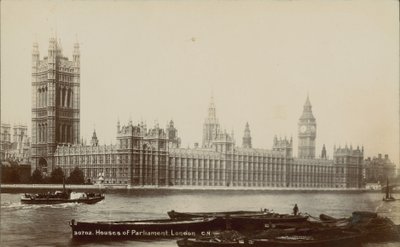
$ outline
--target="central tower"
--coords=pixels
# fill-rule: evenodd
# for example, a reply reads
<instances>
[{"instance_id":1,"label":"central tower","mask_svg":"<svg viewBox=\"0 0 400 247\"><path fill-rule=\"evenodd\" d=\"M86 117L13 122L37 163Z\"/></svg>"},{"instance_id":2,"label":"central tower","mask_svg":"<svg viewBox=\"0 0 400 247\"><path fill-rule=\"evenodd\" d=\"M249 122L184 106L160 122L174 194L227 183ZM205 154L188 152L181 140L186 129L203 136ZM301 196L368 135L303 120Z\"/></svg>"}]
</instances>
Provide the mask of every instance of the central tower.
<instances>
[{"instance_id":1,"label":"central tower","mask_svg":"<svg viewBox=\"0 0 400 247\"><path fill-rule=\"evenodd\" d=\"M299 120L298 125L298 141L299 139L298 148L298 158L313 159L315 158L315 150L316 128L316 121L313 115L312 110L312 106L310 102L308 95L303 108L303 112Z\"/></svg>"},{"instance_id":2,"label":"central tower","mask_svg":"<svg viewBox=\"0 0 400 247\"><path fill-rule=\"evenodd\" d=\"M210 148L212 144L212 142L216 139L219 132L220 128L217 117L216 116L216 110L214 102L213 97L211 97L210 106L209 104L208 112L208 116L205 120L204 124L203 125L203 138L202 147L205 148Z\"/></svg>"},{"instance_id":3,"label":"central tower","mask_svg":"<svg viewBox=\"0 0 400 247\"><path fill-rule=\"evenodd\" d=\"M44 174L52 171L54 164L53 155L58 145L66 145L79 143L80 129L80 58L79 43L74 44L73 58L71 62L67 57L63 56L62 51L61 43L54 38L50 38L49 42L48 55L41 60L39 54L38 43L33 43L32 62L32 163L32 168L41 170Z\"/></svg>"}]
</instances>

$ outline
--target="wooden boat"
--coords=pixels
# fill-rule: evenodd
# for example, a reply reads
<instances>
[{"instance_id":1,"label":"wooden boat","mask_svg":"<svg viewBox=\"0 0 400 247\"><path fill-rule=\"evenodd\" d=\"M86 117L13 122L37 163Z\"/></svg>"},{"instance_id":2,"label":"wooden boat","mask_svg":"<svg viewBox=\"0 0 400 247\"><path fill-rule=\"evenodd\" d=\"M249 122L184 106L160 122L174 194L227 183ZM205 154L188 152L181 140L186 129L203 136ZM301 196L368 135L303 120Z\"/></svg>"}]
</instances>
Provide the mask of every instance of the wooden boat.
<instances>
[{"instance_id":1,"label":"wooden boat","mask_svg":"<svg viewBox=\"0 0 400 247\"><path fill-rule=\"evenodd\" d=\"M233 216L248 215L262 215L270 213L265 208L264 210L256 211L232 211L212 212L177 212L173 210L168 212L167 213L171 219L189 219L203 217L225 217L229 216L229 217Z\"/></svg>"},{"instance_id":2,"label":"wooden boat","mask_svg":"<svg viewBox=\"0 0 400 247\"><path fill-rule=\"evenodd\" d=\"M290 223L295 224L306 222L309 216L297 215L279 214L271 213L269 214L253 216L244 215L240 216L233 216L229 218L226 218L227 224L230 228L237 230L248 231L261 230L271 225L280 224Z\"/></svg>"},{"instance_id":3,"label":"wooden boat","mask_svg":"<svg viewBox=\"0 0 400 247\"><path fill-rule=\"evenodd\" d=\"M30 194L26 193L20 197L21 203L26 204L52 204L73 203L79 203L92 204L96 203L105 199L105 197L103 194L95 193L87 193L65 192L57 191L52 193Z\"/></svg>"},{"instance_id":4,"label":"wooden boat","mask_svg":"<svg viewBox=\"0 0 400 247\"><path fill-rule=\"evenodd\" d=\"M397 200L391 195L390 190L389 184L389 180L387 177L387 182L385 192L385 198L384 196L383 201L389 202Z\"/></svg>"},{"instance_id":5,"label":"wooden boat","mask_svg":"<svg viewBox=\"0 0 400 247\"><path fill-rule=\"evenodd\" d=\"M396 241L400 241L400 232L397 225L394 224L393 221L388 218L379 216L373 212L353 212L352 216L350 219L351 224L351 228L359 230L363 235L363 239L368 242L377 242Z\"/></svg>"},{"instance_id":6,"label":"wooden boat","mask_svg":"<svg viewBox=\"0 0 400 247\"><path fill-rule=\"evenodd\" d=\"M364 242L377 242L396 241L400 241L400 227L396 225L389 219L385 217L380 217L377 213L373 212L363 211L354 211L351 217L338 219L326 215L320 218L324 219L323 224L338 229L351 229L358 232L362 234L362 238Z\"/></svg>"},{"instance_id":7,"label":"wooden boat","mask_svg":"<svg viewBox=\"0 0 400 247\"><path fill-rule=\"evenodd\" d=\"M329 247L354 247L361 246L361 239L359 234L349 233L344 232L340 235L330 236L329 234L323 235L301 235L283 236L277 237L273 239L266 239L254 240L253 246L266 247L289 247L293 246L310 247L322 247L320 246Z\"/></svg>"},{"instance_id":8,"label":"wooden boat","mask_svg":"<svg viewBox=\"0 0 400 247\"><path fill-rule=\"evenodd\" d=\"M283 223L290 223L303 222L307 220L308 216L283 214L271 213L266 210L260 211L238 211L216 212L210 212L184 213L172 211L167 212L171 219L191 219L205 217L215 217L224 220L225 224L225 229L231 229L243 231L247 231L260 230L264 229L266 224Z\"/></svg>"},{"instance_id":9,"label":"wooden boat","mask_svg":"<svg viewBox=\"0 0 400 247\"><path fill-rule=\"evenodd\" d=\"M70 223L72 230L72 237L75 239L97 239L101 238L112 239L120 239L167 238L198 237L200 236L211 235L211 231L223 228L225 223L220 219L216 218L202 218L200 219L180 220L166 219L148 220L126 221L110 221L88 222L76 222L73 219Z\"/></svg>"},{"instance_id":10,"label":"wooden boat","mask_svg":"<svg viewBox=\"0 0 400 247\"><path fill-rule=\"evenodd\" d=\"M195 239L182 239L177 241L178 247L216 247L220 246L225 247L289 247L295 246L308 247L335 247L333 246L342 247L354 247L361 246L361 242L360 239L361 235L353 232L338 231L334 232L330 231L314 232L295 232L294 234L277 236L268 238L244 238L223 240L218 238L206 238L194 240Z\"/></svg>"},{"instance_id":11,"label":"wooden boat","mask_svg":"<svg viewBox=\"0 0 400 247\"><path fill-rule=\"evenodd\" d=\"M309 216L299 215L279 214L267 214L263 215L254 215L232 216L230 217L232 220L243 221L254 223L262 222L263 223L280 223L299 222L303 222L307 220Z\"/></svg>"}]
</instances>

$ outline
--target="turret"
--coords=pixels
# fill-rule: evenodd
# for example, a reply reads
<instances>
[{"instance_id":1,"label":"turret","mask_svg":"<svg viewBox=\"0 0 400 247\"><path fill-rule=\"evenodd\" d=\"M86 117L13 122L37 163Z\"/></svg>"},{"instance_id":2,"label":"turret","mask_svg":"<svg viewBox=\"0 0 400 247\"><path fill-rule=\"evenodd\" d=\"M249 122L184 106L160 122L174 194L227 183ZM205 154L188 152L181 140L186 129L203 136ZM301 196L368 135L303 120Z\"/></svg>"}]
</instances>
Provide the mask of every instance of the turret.
<instances>
[{"instance_id":1,"label":"turret","mask_svg":"<svg viewBox=\"0 0 400 247\"><path fill-rule=\"evenodd\" d=\"M55 38L53 37L52 36L49 40L48 55L49 59L52 59L56 57L57 53L57 42Z\"/></svg>"},{"instance_id":2,"label":"turret","mask_svg":"<svg viewBox=\"0 0 400 247\"><path fill-rule=\"evenodd\" d=\"M211 119L215 119L216 117L216 110L213 97L212 95L210 102L210 104L208 110L208 117Z\"/></svg>"},{"instance_id":3,"label":"turret","mask_svg":"<svg viewBox=\"0 0 400 247\"><path fill-rule=\"evenodd\" d=\"M203 125L203 139L202 146L205 148L210 148L212 143L215 139L218 134L220 130L220 128L217 117L216 116L216 108L215 106L213 97L211 97L210 105L209 106L208 111L208 115Z\"/></svg>"},{"instance_id":4,"label":"turret","mask_svg":"<svg viewBox=\"0 0 400 247\"><path fill-rule=\"evenodd\" d=\"M327 157L325 144L323 144L323 147L321 153L321 157L322 159L326 159Z\"/></svg>"},{"instance_id":5,"label":"turret","mask_svg":"<svg viewBox=\"0 0 400 247\"><path fill-rule=\"evenodd\" d=\"M75 43L74 45L73 58L74 63L78 66L79 66L80 60L80 56L79 43Z\"/></svg>"},{"instance_id":6,"label":"turret","mask_svg":"<svg viewBox=\"0 0 400 247\"><path fill-rule=\"evenodd\" d=\"M96 131L94 130L91 141L91 145L94 146L98 146L98 141L96 133Z\"/></svg>"},{"instance_id":7,"label":"turret","mask_svg":"<svg viewBox=\"0 0 400 247\"><path fill-rule=\"evenodd\" d=\"M252 148L252 140L250 131L248 122L247 122L245 127L243 139L242 146L244 148Z\"/></svg>"},{"instance_id":8,"label":"turret","mask_svg":"<svg viewBox=\"0 0 400 247\"><path fill-rule=\"evenodd\" d=\"M33 42L32 53L32 58L33 66L36 66L36 63L39 62L40 56L38 45L38 44L36 41L34 44Z\"/></svg>"},{"instance_id":9,"label":"turret","mask_svg":"<svg viewBox=\"0 0 400 247\"><path fill-rule=\"evenodd\" d=\"M62 57L62 50L61 39L59 39L56 48L57 46L57 55L60 57Z\"/></svg>"},{"instance_id":10,"label":"turret","mask_svg":"<svg viewBox=\"0 0 400 247\"><path fill-rule=\"evenodd\" d=\"M176 128L175 129L173 120L169 120L171 121L167 124L166 130L166 134L169 148L179 148L181 143L181 139L178 136L178 132Z\"/></svg>"},{"instance_id":11,"label":"turret","mask_svg":"<svg viewBox=\"0 0 400 247\"><path fill-rule=\"evenodd\" d=\"M292 141L287 139L286 136L283 140L280 136L278 140L276 134L274 138L272 150L275 151L283 152L286 156L291 157L292 157L293 153L292 154L293 147L293 143Z\"/></svg>"}]
</instances>

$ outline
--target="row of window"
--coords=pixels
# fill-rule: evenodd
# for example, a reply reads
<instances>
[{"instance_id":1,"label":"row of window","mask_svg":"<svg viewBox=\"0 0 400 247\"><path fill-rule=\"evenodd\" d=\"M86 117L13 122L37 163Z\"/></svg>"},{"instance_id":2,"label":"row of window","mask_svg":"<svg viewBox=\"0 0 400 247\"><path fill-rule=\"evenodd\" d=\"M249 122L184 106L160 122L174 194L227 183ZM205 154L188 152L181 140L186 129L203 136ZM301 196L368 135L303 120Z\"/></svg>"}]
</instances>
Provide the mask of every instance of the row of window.
<instances>
[{"instance_id":1,"label":"row of window","mask_svg":"<svg viewBox=\"0 0 400 247\"><path fill-rule=\"evenodd\" d=\"M281 164L285 163L286 160L284 158L268 157L248 156L242 155L244 156L239 155L239 156L228 157L227 160L230 160L234 162L242 162L251 163L249 162L258 163L265 163L263 164L270 163L281 163ZM201 160L208 160L208 159L200 158L188 158L176 156L177 157L170 157L170 159L175 160L194 160L192 161ZM214 160L212 159L210 159L210 160Z\"/></svg>"}]
</instances>

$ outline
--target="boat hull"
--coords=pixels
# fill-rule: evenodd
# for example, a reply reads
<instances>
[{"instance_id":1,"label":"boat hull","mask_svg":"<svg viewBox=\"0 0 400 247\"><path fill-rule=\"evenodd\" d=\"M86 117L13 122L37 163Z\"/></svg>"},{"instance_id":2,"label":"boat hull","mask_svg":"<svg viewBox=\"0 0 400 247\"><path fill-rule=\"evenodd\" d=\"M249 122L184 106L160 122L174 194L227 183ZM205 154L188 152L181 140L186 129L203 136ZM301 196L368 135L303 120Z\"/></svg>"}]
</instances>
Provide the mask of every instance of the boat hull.
<instances>
[{"instance_id":1,"label":"boat hull","mask_svg":"<svg viewBox=\"0 0 400 247\"><path fill-rule=\"evenodd\" d=\"M288 215L272 213L269 213L265 211L239 211L217 212L185 213L170 211L168 213L171 219L193 219L203 217L215 217L220 219L224 221L226 229L231 229L241 231L245 231L260 230L264 229L266 224L287 223L298 223L307 221L308 217L299 215ZM220 229L223 230L224 228Z\"/></svg>"},{"instance_id":2,"label":"boat hull","mask_svg":"<svg viewBox=\"0 0 400 247\"><path fill-rule=\"evenodd\" d=\"M359 235L352 235L338 238L331 238L320 240L288 240L266 239L256 239L244 240L233 242L221 242L206 240L198 240L182 239L177 241L178 247L231 247L293 247L291 246L298 247L355 247L362 246Z\"/></svg>"},{"instance_id":3,"label":"boat hull","mask_svg":"<svg viewBox=\"0 0 400 247\"><path fill-rule=\"evenodd\" d=\"M383 201L388 202L396 201L396 199L394 198L383 198Z\"/></svg>"},{"instance_id":4,"label":"boat hull","mask_svg":"<svg viewBox=\"0 0 400 247\"><path fill-rule=\"evenodd\" d=\"M25 198L21 198L21 203L26 204L55 204L72 203L76 203L93 204L103 200L106 197L102 196L101 197L89 198L69 199L65 198L43 198L37 199Z\"/></svg>"},{"instance_id":5,"label":"boat hull","mask_svg":"<svg viewBox=\"0 0 400 247\"><path fill-rule=\"evenodd\" d=\"M177 212L173 210L168 212L167 212L170 218L173 219L189 219L203 217L224 217L250 215L248 216L252 215L254 216L259 215L263 215L266 213L263 211L234 211L214 212Z\"/></svg>"},{"instance_id":6,"label":"boat hull","mask_svg":"<svg viewBox=\"0 0 400 247\"><path fill-rule=\"evenodd\" d=\"M308 218L307 216L282 215L264 215L260 216L234 216L225 220L232 222L231 223L231 228L235 230L260 230L265 229L265 226L269 224L288 223L293 223L293 224L306 222Z\"/></svg>"},{"instance_id":7,"label":"boat hull","mask_svg":"<svg viewBox=\"0 0 400 247\"><path fill-rule=\"evenodd\" d=\"M207 219L187 220L173 220L169 219L155 220L131 221L109 222L79 222L71 221L70 225L72 229L72 237L75 239L85 240L98 239L146 239L179 238L188 237L211 236L211 231L220 229L224 227L224 223L222 219L214 218L205 218Z\"/></svg>"},{"instance_id":8,"label":"boat hull","mask_svg":"<svg viewBox=\"0 0 400 247\"><path fill-rule=\"evenodd\" d=\"M348 236L344 237L327 239L319 240L309 240L311 241L303 240L278 240L274 239L270 240L254 240L253 246L262 247L290 247L294 246L309 247L322 247L320 246L329 247L353 247L362 246L359 236L355 235L353 236Z\"/></svg>"}]
</instances>

